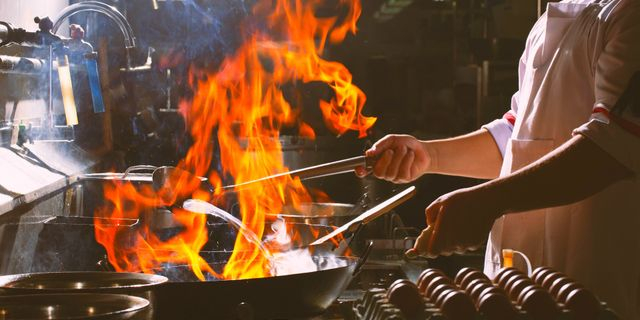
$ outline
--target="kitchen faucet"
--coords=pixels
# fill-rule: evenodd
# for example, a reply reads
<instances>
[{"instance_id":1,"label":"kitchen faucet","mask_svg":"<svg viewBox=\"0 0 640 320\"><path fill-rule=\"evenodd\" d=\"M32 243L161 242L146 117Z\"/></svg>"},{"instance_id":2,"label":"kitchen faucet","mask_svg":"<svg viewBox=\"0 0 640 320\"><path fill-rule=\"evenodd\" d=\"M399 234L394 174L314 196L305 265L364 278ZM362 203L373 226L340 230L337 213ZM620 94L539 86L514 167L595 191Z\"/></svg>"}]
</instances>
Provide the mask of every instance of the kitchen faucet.
<instances>
[{"instance_id":1,"label":"kitchen faucet","mask_svg":"<svg viewBox=\"0 0 640 320\"><path fill-rule=\"evenodd\" d=\"M52 31L55 34L65 19L79 12L96 12L101 13L112 19L118 26L124 37L126 56L126 66L127 70L132 68L130 50L136 47L136 43L132 28L124 16L115 7L96 1L86 1L74 4L64 8L54 20Z\"/></svg>"}]
</instances>

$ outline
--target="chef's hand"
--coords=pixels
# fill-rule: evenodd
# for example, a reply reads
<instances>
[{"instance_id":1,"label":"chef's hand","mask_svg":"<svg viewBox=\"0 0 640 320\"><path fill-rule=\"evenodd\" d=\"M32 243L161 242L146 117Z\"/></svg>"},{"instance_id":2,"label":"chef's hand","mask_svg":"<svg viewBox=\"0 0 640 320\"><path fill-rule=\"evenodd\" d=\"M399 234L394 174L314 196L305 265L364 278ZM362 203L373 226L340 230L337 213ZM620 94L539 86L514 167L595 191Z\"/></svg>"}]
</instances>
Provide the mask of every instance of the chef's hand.
<instances>
[{"instance_id":1,"label":"chef's hand","mask_svg":"<svg viewBox=\"0 0 640 320\"><path fill-rule=\"evenodd\" d=\"M377 159L373 168L373 173L376 177L396 183L407 183L416 179L423 175L427 170L431 162L431 159L424 143L412 136L406 135L387 135L374 144L366 153L366 157ZM362 166L356 169L356 175L363 177L369 173Z\"/></svg>"},{"instance_id":2,"label":"chef's hand","mask_svg":"<svg viewBox=\"0 0 640 320\"><path fill-rule=\"evenodd\" d=\"M406 255L411 258L420 255L428 257L435 257L439 255L449 255L454 252L461 253L467 250L476 250L486 238L496 218L500 217L500 211L492 197L488 196L480 188L469 188L454 191L440 197L430 204L425 210L428 226L418 238L413 248L407 251Z\"/></svg>"}]
</instances>

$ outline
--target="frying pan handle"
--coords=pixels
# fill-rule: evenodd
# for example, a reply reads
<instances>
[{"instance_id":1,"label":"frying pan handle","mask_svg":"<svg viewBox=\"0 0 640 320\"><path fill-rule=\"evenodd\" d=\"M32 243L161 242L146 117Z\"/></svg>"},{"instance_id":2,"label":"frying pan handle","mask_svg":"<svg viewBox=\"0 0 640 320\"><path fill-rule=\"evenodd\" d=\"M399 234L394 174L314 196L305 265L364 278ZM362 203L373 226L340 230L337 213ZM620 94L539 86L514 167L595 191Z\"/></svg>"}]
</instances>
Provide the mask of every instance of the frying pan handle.
<instances>
[{"instance_id":1,"label":"frying pan handle","mask_svg":"<svg viewBox=\"0 0 640 320\"><path fill-rule=\"evenodd\" d=\"M360 271L362 267L366 262L372 250L373 246L373 243L374 242L370 241L365 249L365 250L355 266L352 276L356 276Z\"/></svg>"}]
</instances>

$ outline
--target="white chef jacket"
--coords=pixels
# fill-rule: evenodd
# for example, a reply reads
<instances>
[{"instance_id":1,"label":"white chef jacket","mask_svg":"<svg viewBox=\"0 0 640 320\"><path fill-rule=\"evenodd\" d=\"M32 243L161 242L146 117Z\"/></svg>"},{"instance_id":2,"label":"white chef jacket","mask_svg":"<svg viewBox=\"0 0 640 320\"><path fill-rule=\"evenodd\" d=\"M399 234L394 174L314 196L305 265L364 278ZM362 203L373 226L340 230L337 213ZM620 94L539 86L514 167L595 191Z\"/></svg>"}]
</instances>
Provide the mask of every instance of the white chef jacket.
<instances>
[{"instance_id":1,"label":"white chef jacket","mask_svg":"<svg viewBox=\"0 0 640 320\"><path fill-rule=\"evenodd\" d=\"M612 0L601 3L591 0L575 0L549 4L546 12L532 28L519 64L519 91L512 97L510 109L504 117L483 126L490 131L503 155L502 177L523 167L563 144L574 134L581 134L590 139L624 165L635 173L634 177L614 184L589 198L570 205L501 216L495 222L488 240L484 271L492 277L500 267L501 249L508 248L522 251L531 259L533 266L550 266L569 275L593 291L624 319L640 319L640 181L637 177L640 172L640 136L627 125L640 125L640 121L630 112L623 112L615 119L626 119L627 126L621 126L607 115L625 89L632 74L640 69L640 0ZM585 174L584 183L589 183L589 177Z\"/></svg>"}]
</instances>

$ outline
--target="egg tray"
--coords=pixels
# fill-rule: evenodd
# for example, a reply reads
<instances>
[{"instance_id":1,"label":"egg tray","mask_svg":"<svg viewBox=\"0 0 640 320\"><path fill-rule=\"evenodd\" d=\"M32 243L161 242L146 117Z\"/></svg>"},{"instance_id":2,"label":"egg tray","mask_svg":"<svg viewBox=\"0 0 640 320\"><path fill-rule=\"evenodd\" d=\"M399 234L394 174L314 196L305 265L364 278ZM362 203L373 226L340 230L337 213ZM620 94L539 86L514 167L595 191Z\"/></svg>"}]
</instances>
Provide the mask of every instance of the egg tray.
<instances>
[{"instance_id":1,"label":"egg tray","mask_svg":"<svg viewBox=\"0 0 640 320\"><path fill-rule=\"evenodd\" d=\"M468 268L461 269L453 280L437 269L427 269L422 272L416 283L401 278L386 288L372 288L366 291L363 297L355 303L353 309L356 319L367 320L380 320L421 319L436 320L440 319L455 320L578 320L616 320L620 318L602 302L597 299L594 294L563 274L547 267L542 267L534 270L530 277L515 268L503 268L492 281L479 270Z\"/></svg>"}]
</instances>

